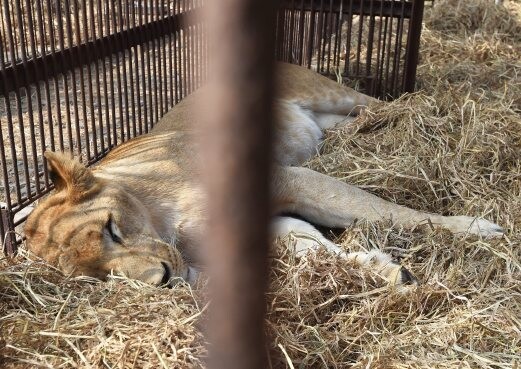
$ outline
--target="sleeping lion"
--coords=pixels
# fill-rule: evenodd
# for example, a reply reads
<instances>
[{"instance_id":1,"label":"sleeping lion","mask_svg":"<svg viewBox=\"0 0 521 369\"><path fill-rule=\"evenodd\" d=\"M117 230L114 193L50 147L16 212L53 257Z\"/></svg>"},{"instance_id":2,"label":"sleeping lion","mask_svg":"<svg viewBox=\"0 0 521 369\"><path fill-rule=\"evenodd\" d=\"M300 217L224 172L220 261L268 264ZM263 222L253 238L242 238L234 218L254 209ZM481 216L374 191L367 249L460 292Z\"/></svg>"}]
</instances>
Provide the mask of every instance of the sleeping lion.
<instances>
[{"instance_id":1,"label":"sleeping lion","mask_svg":"<svg viewBox=\"0 0 521 369\"><path fill-rule=\"evenodd\" d=\"M197 271L193 266L198 264L197 244L205 221L205 194L199 181L196 142L197 131L194 124L194 107L203 94L199 91L187 97L167 113L148 134L132 139L113 150L94 168L88 168L65 153L45 152L50 174L56 190L38 205L28 218L25 228L28 249L69 275L86 275L102 279L111 273L117 273L155 285L170 285L177 277L192 282L197 278ZM425 224L445 228L456 234L474 234L490 238L503 235L503 228L484 219L465 216L445 216L418 211L392 203L339 180L300 166L317 152L323 130L348 124L373 98L338 84L303 67L280 63L277 67L278 94L275 104L276 119L275 168L271 181L274 212L271 229L273 238L294 234L295 252L299 254L322 247L360 267L369 265L391 284L415 283L415 278L388 255L379 251L347 253L323 236L312 224L345 229L359 219L371 221L390 220L397 225L409 227ZM281 215L294 213L297 217Z\"/></svg>"}]
</instances>

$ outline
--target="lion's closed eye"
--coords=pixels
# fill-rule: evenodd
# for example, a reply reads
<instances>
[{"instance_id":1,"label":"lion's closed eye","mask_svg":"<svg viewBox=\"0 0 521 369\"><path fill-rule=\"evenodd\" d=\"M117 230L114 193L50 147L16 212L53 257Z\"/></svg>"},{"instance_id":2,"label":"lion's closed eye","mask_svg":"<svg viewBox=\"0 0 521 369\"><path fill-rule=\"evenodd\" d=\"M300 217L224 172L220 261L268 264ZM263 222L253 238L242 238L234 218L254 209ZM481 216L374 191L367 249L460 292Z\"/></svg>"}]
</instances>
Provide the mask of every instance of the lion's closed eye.
<instances>
[{"instance_id":1,"label":"lion's closed eye","mask_svg":"<svg viewBox=\"0 0 521 369\"><path fill-rule=\"evenodd\" d=\"M121 244L123 243L122 239L122 235L113 218L112 214L110 214L108 219L105 225L105 229L108 234L112 240L112 241L116 243Z\"/></svg>"}]
</instances>

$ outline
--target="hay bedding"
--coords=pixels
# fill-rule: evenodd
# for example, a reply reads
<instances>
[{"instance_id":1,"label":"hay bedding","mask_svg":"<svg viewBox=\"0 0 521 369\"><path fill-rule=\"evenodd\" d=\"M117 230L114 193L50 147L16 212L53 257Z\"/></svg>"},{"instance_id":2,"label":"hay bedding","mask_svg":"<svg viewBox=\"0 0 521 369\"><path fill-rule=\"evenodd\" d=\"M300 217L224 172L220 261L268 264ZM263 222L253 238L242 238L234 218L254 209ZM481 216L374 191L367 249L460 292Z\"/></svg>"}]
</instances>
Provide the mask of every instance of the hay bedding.
<instances>
[{"instance_id":1,"label":"hay bedding","mask_svg":"<svg viewBox=\"0 0 521 369\"><path fill-rule=\"evenodd\" d=\"M330 234L351 251L378 247L399 257L425 283L405 294L386 287L372 271L360 272L322 252L299 260L293 257L280 243L273 254L267 320L272 367L363 367L512 368L521 365L521 154L521 44L519 28L521 4L512 2L498 9L485 0L465 2L439 0L426 19L419 72L420 91L385 105L372 107L350 130L328 132L322 155L310 162L308 166L358 185L388 199L420 209L451 214L481 214L509 229L505 239L490 241L474 238L459 239L442 230L426 234L418 230L394 228L391 223L360 223L340 234ZM184 285L171 290L153 288L134 281L114 278L105 284L85 278L68 279L46 265L19 257L15 260L3 260L0 275L0 367L114 367L121 368L202 367L205 353L201 329L205 316L204 288L193 290Z\"/></svg>"}]
</instances>

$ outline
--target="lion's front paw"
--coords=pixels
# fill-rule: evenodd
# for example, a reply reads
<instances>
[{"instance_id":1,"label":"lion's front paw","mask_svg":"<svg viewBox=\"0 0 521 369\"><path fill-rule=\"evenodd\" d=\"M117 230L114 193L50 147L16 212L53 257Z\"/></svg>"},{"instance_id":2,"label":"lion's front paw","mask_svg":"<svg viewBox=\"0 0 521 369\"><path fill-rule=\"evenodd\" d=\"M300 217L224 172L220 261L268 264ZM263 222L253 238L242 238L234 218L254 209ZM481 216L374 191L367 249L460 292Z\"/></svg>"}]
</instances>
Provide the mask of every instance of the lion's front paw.
<instances>
[{"instance_id":1,"label":"lion's front paw","mask_svg":"<svg viewBox=\"0 0 521 369\"><path fill-rule=\"evenodd\" d=\"M448 220L448 227L453 233L458 234L470 234L479 235L486 238L491 238L502 237L504 233L503 228L496 224L485 219L481 218L472 217L464 216L452 216L446 217Z\"/></svg>"},{"instance_id":2,"label":"lion's front paw","mask_svg":"<svg viewBox=\"0 0 521 369\"><path fill-rule=\"evenodd\" d=\"M379 275L393 285L414 285L418 284L417 278L410 272L393 259L390 255L377 250L373 250L369 252L361 252L349 253L347 256L348 259L354 262L361 267L373 270Z\"/></svg>"}]
</instances>

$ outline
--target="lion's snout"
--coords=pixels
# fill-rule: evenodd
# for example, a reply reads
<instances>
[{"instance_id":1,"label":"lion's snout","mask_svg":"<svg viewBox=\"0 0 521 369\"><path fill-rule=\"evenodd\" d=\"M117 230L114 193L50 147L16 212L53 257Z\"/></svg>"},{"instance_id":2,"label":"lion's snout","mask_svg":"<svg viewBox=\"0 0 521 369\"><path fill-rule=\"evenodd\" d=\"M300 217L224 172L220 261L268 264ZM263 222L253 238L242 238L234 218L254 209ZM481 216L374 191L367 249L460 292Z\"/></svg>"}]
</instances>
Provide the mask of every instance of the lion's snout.
<instances>
[{"instance_id":1,"label":"lion's snout","mask_svg":"<svg viewBox=\"0 0 521 369\"><path fill-rule=\"evenodd\" d=\"M128 277L139 280L148 284L155 286L167 285L169 282L171 277L171 273L166 263L162 263L162 262L153 267L149 267L139 271L135 271L138 273L128 273Z\"/></svg>"}]
</instances>

